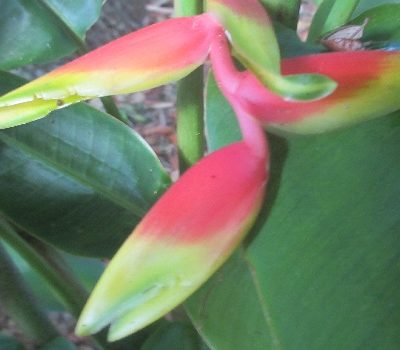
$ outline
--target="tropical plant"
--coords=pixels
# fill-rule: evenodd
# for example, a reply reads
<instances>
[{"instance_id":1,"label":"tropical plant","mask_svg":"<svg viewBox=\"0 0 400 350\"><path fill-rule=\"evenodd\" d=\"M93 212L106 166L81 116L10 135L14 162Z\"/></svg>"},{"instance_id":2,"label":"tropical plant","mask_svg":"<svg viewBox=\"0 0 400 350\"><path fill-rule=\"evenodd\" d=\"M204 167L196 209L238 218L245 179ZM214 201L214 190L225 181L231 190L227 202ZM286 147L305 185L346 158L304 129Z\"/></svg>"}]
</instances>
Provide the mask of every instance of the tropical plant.
<instances>
[{"instance_id":1,"label":"tropical plant","mask_svg":"<svg viewBox=\"0 0 400 350\"><path fill-rule=\"evenodd\" d=\"M63 57L74 50L86 51L83 37L98 15L103 1L24 1L5 1L0 38L0 128L0 211L1 263L0 304L34 342L44 349L74 348L69 340L59 335L46 318L49 302L40 304L34 297L38 282L29 285L20 270L36 271L57 300L78 319L76 334L91 335L110 325L107 344L103 332L93 338L99 348L177 349L309 349L398 348L400 315L398 291L400 181L399 153L400 54L397 50L400 27L396 20L400 5L397 1L323 0L314 17L306 43L296 37L300 0L205 0L175 1L177 17L130 33L27 83L6 70ZM130 93L178 81L177 130L182 175L174 184L150 147L122 120L110 95ZM101 96L106 114L82 102ZM183 303L187 312L165 320L161 318ZM82 277L82 269L93 263L95 278ZM94 281L103 269L101 258L112 258L93 290ZM13 32L13 23L29 17L26 25ZM38 38L32 45L28 44L35 32Z\"/></svg>"}]
</instances>

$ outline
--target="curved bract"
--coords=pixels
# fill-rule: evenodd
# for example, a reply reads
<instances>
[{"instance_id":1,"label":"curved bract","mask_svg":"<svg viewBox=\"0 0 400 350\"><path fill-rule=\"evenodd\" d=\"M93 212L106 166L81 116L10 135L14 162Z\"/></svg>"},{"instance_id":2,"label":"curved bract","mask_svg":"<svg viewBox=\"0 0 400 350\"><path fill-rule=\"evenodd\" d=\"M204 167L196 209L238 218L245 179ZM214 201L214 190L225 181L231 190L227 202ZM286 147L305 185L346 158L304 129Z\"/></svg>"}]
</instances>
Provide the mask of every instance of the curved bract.
<instances>
[{"instance_id":1,"label":"curved bract","mask_svg":"<svg viewBox=\"0 0 400 350\"><path fill-rule=\"evenodd\" d=\"M208 14L198 16L172 19L145 28L124 36L89 53L5 95L0 98L0 129L24 123L43 117L53 110L84 100L95 97L133 92L158 86L182 78L204 62L208 54L211 40L218 25Z\"/></svg>"},{"instance_id":2,"label":"curved bract","mask_svg":"<svg viewBox=\"0 0 400 350\"><path fill-rule=\"evenodd\" d=\"M294 58L283 60L282 68L284 74L295 74L305 72L313 72L329 76L339 84L337 90L329 96L323 99L306 103L298 102L289 102L263 88L254 76L248 73L243 73L239 89L241 93L238 97L248 112L271 127L297 133L319 133L364 121L390 113L400 108L400 77L397 73L400 68L400 52L372 51L361 51L359 52L344 52L320 54Z\"/></svg>"},{"instance_id":3,"label":"curved bract","mask_svg":"<svg viewBox=\"0 0 400 350\"><path fill-rule=\"evenodd\" d=\"M267 179L266 163L268 155L264 143L256 153L254 147L242 141L226 147L207 156L185 173L161 198L149 212L113 258L97 285L82 313L77 326L77 334L84 335L96 332L110 323L109 340L116 340L144 327L162 316L184 300L209 278L212 273L226 260L251 226L260 208Z\"/></svg>"},{"instance_id":4,"label":"curved bract","mask_svg":"<svg viewBox=\"0 0 400 350\"><path fill-rule=\"evenodd\" d=\"M310 74L306 73L287 76L281 75L280 68L280 51L271 21L267 13L257 0L248 0L244 2L239 0L207 0L207 11L214 15L226 30L228 31L230 40L235 53L241 62L269 89L287 99L305 101L318 99L326 96L332 93L336 87L336 83L326 76L319 74Z\"/></svg>"},{"instance_id":5,"label":"curved bract","mask_svg":"<svg viewBox=\"0 0 400 350\"><path fill-rule=\"evenodd\" d=\"M230 102L233 101L249 114L261 121L268 127L298 133L319 133L365 121L376 117L383 116L400 108L400 100L398 96L400 89L400 77L397 73L400 68L400 52L369 51L326 53L292 58L283 60L282 65L283 74L293 75L307 73L315 73L328 76L338 83L338 88L331 95L319 100L305 102L289 101L266 89L256 76L248 71L238 71L232 62L225 38L221 36L217 45L213 45L211 54L214 72L220 87L227 94L231 95Z\"/></svg>"}]
</instances>

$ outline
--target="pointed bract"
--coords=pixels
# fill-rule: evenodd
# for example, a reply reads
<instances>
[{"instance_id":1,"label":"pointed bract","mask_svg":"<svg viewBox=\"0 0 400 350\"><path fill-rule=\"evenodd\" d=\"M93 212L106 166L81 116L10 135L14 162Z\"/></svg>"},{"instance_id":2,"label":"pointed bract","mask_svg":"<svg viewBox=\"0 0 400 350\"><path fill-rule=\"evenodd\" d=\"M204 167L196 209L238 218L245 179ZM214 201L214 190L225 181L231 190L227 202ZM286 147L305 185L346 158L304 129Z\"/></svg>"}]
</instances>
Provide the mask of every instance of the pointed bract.
<instances>
[{"instance_id":1,"label":"pointed bract","mask_svg":"<svg viewBox=\"0 0 400 350\"><path fill-rule=\"evenodd\" d=\"M161 317L180 303L196 290L226 260L248 231L258 212L261 204L267 179L267 151L255 152L253 147L242 141L225 147L207 156L185 173L161 198L149 212L113 258L97 285L82 313L77 326L77 333L81 335L91 334L110 324L109 340L117 340L142 328Z\"/></svg>"},{"instance_id":2,"label":"pointed bract","mask_svg":"<svg viewBox=\"0 0 400 350\"><path fill-rule=\"evenodd\" d=\"M209 15L206 14L194 17L188 17L171 19L142 29L117 39L5 95L0 98L0 129L28 122L45 116L51 111L79 101L102 96L127 93L147 89L180 79L203 63L208 54L211 40L218 25Z\"/></svg>"}]
</instances>

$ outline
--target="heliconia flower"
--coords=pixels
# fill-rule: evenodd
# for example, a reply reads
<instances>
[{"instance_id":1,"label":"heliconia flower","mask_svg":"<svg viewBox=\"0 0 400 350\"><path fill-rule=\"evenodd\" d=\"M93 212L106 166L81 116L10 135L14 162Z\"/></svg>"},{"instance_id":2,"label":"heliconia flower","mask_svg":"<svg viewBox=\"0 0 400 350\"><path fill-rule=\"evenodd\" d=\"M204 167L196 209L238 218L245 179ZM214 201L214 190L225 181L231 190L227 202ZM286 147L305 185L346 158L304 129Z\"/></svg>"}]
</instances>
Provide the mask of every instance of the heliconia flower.
<instances>
[{"instance_id":1,"label":"heliconia flower","mask_svg":"<svg viewBox=\"0 0 400 350\"><path fill-rule=\"evenodd\" d=\"M374 51L366 51L327 53L298 57L283 60L282 65L283 74L293 74L311 72L322 74L330 77L338 83L338 89L330 95L317 101L303 102L288 101L266 89L258 79L248 71L238 71L232 62L229 49L225 39L221 35L217 54L211 54L215 74L221 88L234 96L234 100L248 113L272 128L298 133L319 133L365 121L376 117L383 116L400 108L400 77L397 73L400 69L400 52Z\"/></svg>"},{"instance_id":2,"label":"heliconia flower","mask_svg":"<svg viewBox=\"0 0 400 350\"><path fill-rule=\"evenodd\" d=\"M208 55L210 43L215 36L215 31L220 29L218 23L206 13L195 17L186 17L171 19L145 28L124 36L89 53L5 95L0 98L0 129L28 122L43 117L53 110L90 98L116 94L129 93L154 87L182 78L204 62Z\"/></svg>"},{"instance_id":3,"label":"heliconia flower","mask_svg":"<svg viewBox=\"0 0 400 350\"><path fill-rule=\"evenodd\" d=\"M77 335L87 335L98 331L111 323L108 337L110 341L117 340L142 328L161 317L179 304L203 284L218 267L227 259L243 238L253 223L261 205L268 174L266 167L268 162L268 154L263 130L254 119L242 114L241 123L244 141L229 145L207 156L187 171L160 199L148 213L113 258L100 279L81 315L76 329Z\"/></svg>"},{"instance_id":4,"label":"heliconia flower","mask_svg":"<svg viewBox=\"0 0 400 350\"><path fill-rule=\"evenodd\" d=\"M227 31L235 54L242 63L270 90L282 96L288 100L312 100L319 99L328 95L334 91L336 87L336 83L327 77L320 74L309 74L307 71L300 74L282 76L280 70L280 52L278 44L270 18L258 0L206 0L207 11L215 16L217 19Z\"/></svg>"}]
</instances>

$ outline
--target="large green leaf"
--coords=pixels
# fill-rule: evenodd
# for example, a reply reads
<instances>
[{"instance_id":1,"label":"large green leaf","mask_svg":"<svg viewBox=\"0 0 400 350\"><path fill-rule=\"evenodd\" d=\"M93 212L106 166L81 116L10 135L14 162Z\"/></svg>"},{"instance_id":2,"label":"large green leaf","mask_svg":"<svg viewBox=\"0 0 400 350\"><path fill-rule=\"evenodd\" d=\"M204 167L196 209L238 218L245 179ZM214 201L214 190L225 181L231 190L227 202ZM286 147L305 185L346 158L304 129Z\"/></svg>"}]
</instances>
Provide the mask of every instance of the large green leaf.
<instances>
[{"instance_id":1,"label":"large green leaf","mask_svg":"<svg viewBox=\"0 0 400 350\"><path fill-rule=\"evenodd\" d=\"M95 256L110 256L132 230L139 219L171 182L156 156L142 139L132 130L115 119L84 104L79 104L54 113L48 118L22 126L0 131L0 210L6 217L25 230L58 247L76 254ZM0 79L0 84L11 80L9 74L7 79Z\"/></svg>"},{"instance_id":2,"label":"large green leaf","mask_svg":"<svg viewBox=\"0 0 400 350\"><path fill-rule=\"evenodd\" d=\"M82 47L82 40L84 40L85 33L95 22L99 16L103 0L71 0L67 1L57 0L2 0L0 15L0 69L11 69L31 63L47 62L64 56Z\"/></svg>"},{"instance_id":3,"label":"large green leaf","mask_svg":"<svg viewBox=\"0 0 400 350\"><path fill-rule=\"evenodd\" d=\"M400 229L400 166L399 162L400 142L400 113L365 123L353 128L313 137L288 136L284 139L274 136L269 138L272 151L271 174L267 199L262 213L243 251L238 253L197 293L188 301L188 309L196 325L213 348L220 350L236 348L247 349L399 349L400 300L398 296L400 285L400 243L398 236ZM227 129L231 128L233 115L208 115L208 128L212 128L213 120L225 119ZM226 107L220 96L221 109ZM207 96L218 96L215 91Z\"/></svg>"}]
</instances>

